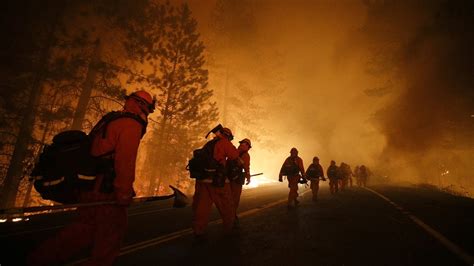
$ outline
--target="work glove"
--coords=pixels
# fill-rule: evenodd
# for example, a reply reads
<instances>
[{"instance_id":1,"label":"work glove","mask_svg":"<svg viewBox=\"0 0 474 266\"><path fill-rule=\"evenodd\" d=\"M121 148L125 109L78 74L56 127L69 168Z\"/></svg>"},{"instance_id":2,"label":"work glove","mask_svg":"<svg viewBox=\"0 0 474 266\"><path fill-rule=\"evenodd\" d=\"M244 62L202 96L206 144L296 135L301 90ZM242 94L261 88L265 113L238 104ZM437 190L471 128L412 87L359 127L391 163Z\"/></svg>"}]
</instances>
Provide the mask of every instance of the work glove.
<instances>
[{"instance_id":1,"label":"work glove","mask_svg":"<svg viewBox=\"0 0 474 266\"><path fill-rule=\"evenodd\" d=\"M283 182L283 180L282 175L279 175L279 179L278 180L279 182Z\"/></svg>"},{"instance_id":2,"label":"work glove","mask_svg":"<svg viewBox=\"0 0 474 266\"><path fill-rule=\"evenodd\" d=\"M247 176L246 179L246 185L250 185L249 184L251 180L250 181L250 176Z\"/></svg>"}]
</instances>

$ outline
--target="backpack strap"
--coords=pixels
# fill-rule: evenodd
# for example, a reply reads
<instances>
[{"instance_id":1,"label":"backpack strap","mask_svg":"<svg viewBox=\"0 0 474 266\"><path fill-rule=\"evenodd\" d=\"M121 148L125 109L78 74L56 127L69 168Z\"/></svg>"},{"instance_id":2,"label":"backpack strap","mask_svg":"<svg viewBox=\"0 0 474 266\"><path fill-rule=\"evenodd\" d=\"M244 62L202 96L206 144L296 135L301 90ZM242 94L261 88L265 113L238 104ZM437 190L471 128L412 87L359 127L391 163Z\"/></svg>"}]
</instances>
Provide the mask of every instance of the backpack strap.
<instances>
[{"instance_id":1,"label":"backpack strap","mask_svg":"<svg viewBox=\"0 0 474 266\"><path fill-rule=\"evenodd\" d=\"M106 137L107 128L110 123L118 119L123 118L129 118L133 119L142 125L142 137L146 132L147 122L139 116L135 114L129 112L119 111L114 111L108 113L102 117L99 121L94 127L89 134L89 136L94 136L100 132L102 133L102 138Z\"/></svg>"}]
</instances>

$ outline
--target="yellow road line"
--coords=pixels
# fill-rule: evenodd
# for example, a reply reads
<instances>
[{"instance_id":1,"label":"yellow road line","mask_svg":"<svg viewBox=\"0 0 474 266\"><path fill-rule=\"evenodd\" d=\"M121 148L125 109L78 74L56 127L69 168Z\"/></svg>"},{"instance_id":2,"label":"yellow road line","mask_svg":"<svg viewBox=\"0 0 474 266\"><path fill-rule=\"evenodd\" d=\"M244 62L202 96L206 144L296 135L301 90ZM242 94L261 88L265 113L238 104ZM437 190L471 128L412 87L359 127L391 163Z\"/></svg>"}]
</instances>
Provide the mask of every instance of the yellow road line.
<instances>
[{"instance_id":1,"label":"yellow road line","mask_svg":"<svg viewBox=\"0 0 474 266\"><path fill-rule=\"evenodd\" d=\"M469 254L461 248L452 242L440 233L425 223L420 219L382 194L372 189L364 187L365 189L375 194L389 203L401 212L406 215L416 224L426 231L426 232L437 240L449 250L456 255L465 262L470 265L474 265L474 257Z\"/></svg>"},{"instance_id":2,"label":"yellow road line","mask_svg":"<svg viewBox=\"0 0 474 266\"><path fill-rule=\"evenodd\" d=\"M188 228L168 234L144 241L129 245L125 247L121 248L120 256L134 252L143 249L164 243L184 236L191 235L193 232L191 228ZM279 200L239 213L238 217L244 217L249 216L266 209L273 207L282 203L287 202L287 198ZM80 264L86 261L88 259L82 259L66 264L69 265L75 265ZM222 223L222 219L220 219L209 222L208 225L214 225ZM311 190L306 190L299 195L301 196Z\"/></svg>"}]
</instances>

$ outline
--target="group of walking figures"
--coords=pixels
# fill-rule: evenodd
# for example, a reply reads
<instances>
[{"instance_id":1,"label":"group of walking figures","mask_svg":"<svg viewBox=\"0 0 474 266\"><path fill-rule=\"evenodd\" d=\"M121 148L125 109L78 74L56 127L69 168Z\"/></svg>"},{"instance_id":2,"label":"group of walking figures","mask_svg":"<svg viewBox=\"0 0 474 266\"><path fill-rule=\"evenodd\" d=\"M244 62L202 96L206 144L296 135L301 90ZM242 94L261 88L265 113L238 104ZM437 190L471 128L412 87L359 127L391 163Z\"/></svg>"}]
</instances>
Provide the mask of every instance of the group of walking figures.
<instances>
[{"instance_id":1,"label":"group of walking figures","mask_svg":"<svg viewBox=\"0 0 474 266\"><path fill-rule=\"evenodd\" d=\"M136 159L139 145L146 131L149 114L154 113L156 100L147 91L138 91L126 96L123 110L109 113L103 117L86 137L90 146L86 153L100 160L99 166L92 176L87 175L86 180L91 180L90 189L73 191L78 203L87 204L78 208L76 218L57 233L34 248L26 258L28 265L53 265L62 264L86 247L91 248L91 255L85 265L112 265L120 253L121 244L127 229L127 210L135 195L134 188ZM214 203L222 217L225 233L233 233L238 225L236 211L238 207L243 183L250 184L250 158L248 151L251 147L251 141L245 138L239 141L239 147L232 145L233 135L231 130L220 125L209 132L207 136L214 132L214 138L206 143L201 149L195 150L188 166L191 178L195 179L195 189L192 206L192 227L196 241L205 240L205 232ZM59 167L58 156L53 156L51 164ZM114 202L114 204L86 205L95 202ZM84 179L84 175L77 173L77 179Z\"/></svg>"},{"instance_id":2,"label":"group of walking figures","mask_svg":"<svg viewBox=\"0 0 474 266\"><path fill-rule=\"evenodd\" d=\"M323 168L320 163L318 157L314 157L313 161L305 171L303 164L303 160L298 156L298 151L295 147L290 150L290 155L284 162L280 170L279 177L279 181L283 183L283 176L286 176L288 181L288 186L290 190L288 197L288 207L293 208L299 204L298 197L298 184L305 184L310 180L310 187L312 191L312 201L318 201L319 183L321 181L326 181L326 179ZM327 169L326 174L329 180L329 184L331 195L345 190L348 186L353 187L353 177L355 178L358 186L365 187L368 179L371 174L367 167L364 165L356 166L353 172L349 164L342 162L338 167L333 159Z\"/></svg>"},{"instance_id":3,"label":"group of walking figures","mask_svg":"<svg viewBox=\"0 0 474 266\"><path fill-rule=\"evenodd\" d=\"M91 255L86 265L112 265L120 252L121 244L127 229L127 210L135 195L133 187L137 154L139 145L146 131L149 114L154 113L156 101L147 91L138 91L126 96L123 110L109 113L102 118L88 135L82 132L80 140L87 145L84 152L78 154L97 163L97 165L86 163L85 171L90 174L84 175L79 173L72 175L88 184L88 190L76 190L71 194L78 203L85 203L111 201L116 203L87 206L78 208L76 218L55 235L38 245L27 257L27 265L54 265L64 263L70 258L85 248L91 248ZM244 183L249 184L251 180L250 169L250 156L248 152L251 147L251 141L247 138L240 140L237 148L232 143L233 135L230 129L219 125L207 134L214 133L214 138L206 143L202 148L194 151L188 165L191 178L195 179L195 189L192 206L192 227L196 241L206 240L205 233L213 203L217 208L223 220L225 234L233 234L238 226L237 210ZM298 181L310 179L315 201L319 187L319 179L325 180L324 173L317 157L313 158L313 162L305 172L297 150L293 148L290 156L285 161L280 172L280 182L283 176L287 176L290 189L288 200L289 207L298 204ZM327 172L331 186L331 192L336 193L339 189L344 190L353 175L348 165L342 164L338 168L333 161ZM355 174L360 185L365 185L369 171L362 165ZM54 161L44 165L62 168L58 161L62 156L45 156L44 160L50 159ZM62 140L71 133L59 133L53 140L58 145L64 144ZM42 182L46 185L52 182Z\"/></svg>"}]
</instances>

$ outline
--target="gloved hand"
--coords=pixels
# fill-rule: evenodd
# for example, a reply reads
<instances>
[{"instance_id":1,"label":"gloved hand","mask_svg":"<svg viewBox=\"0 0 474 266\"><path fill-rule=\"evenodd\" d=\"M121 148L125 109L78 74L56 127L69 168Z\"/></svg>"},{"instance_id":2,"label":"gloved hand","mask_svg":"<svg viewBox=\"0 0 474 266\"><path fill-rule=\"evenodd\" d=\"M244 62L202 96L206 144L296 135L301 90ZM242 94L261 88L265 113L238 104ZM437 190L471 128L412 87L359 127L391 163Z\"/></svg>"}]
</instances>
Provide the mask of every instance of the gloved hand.
<instances>
[{"instance_id":1,"label":"gloved hand","mask_svg":"<svg viewBox=\"0 0 474 266\"><path fill-rule=\"evenodd\" d=\"M247 177L246 180L246 185L249 185L250 181L251 183L250 177Z\"/></svg>"},{"instance_id":2,"label":"gloved hand","mask_svg":"<svg viewBox=\"0 0 474 266\"><path fill-rule=\"evenodd\" d=\"M279 182L283 182L283 180L282 175L279 175L279 179L278 180Z\"/></svg>"}]
</instances>

